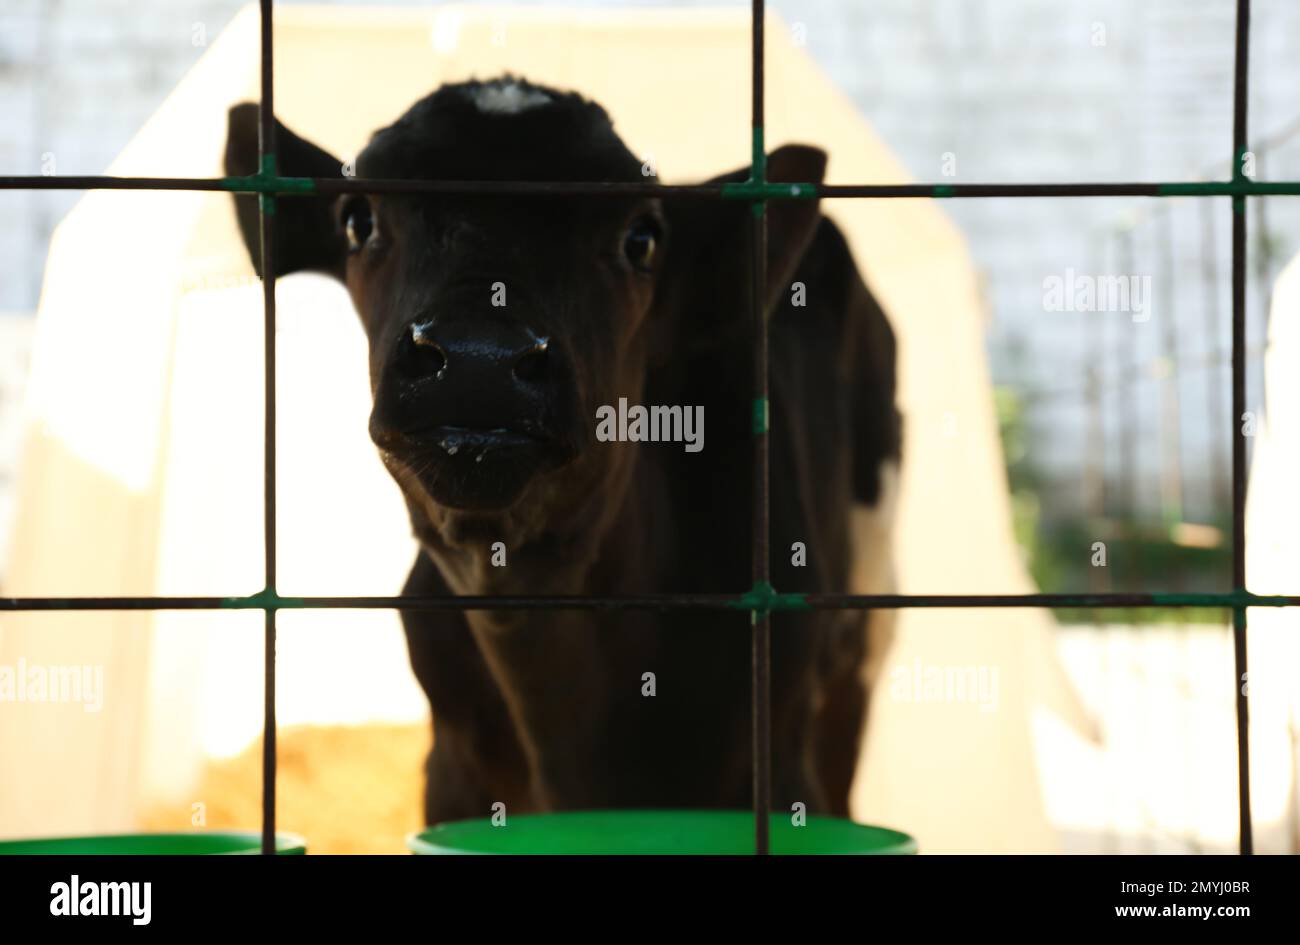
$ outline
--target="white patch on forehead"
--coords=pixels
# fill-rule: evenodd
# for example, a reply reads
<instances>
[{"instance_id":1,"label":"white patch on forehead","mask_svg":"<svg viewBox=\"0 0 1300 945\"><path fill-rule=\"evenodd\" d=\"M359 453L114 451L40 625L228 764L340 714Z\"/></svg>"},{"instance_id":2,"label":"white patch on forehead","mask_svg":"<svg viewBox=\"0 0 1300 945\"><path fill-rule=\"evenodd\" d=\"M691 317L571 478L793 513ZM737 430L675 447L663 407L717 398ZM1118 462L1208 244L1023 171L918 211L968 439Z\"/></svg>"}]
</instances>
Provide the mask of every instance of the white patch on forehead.
<instances>
[{"instance_id":1,"label":"white patch on forehead","mask_svg":"<svg viewBox=\"0 0 1300 945\"><path fill-rule=\"evenodd\" d=\"M551 97L539 89L525 89L515 82L492 83L481 86L470 93L471 97L479 111L486 113L513 114L551 103Z\"/></svg>"}]
</instances>

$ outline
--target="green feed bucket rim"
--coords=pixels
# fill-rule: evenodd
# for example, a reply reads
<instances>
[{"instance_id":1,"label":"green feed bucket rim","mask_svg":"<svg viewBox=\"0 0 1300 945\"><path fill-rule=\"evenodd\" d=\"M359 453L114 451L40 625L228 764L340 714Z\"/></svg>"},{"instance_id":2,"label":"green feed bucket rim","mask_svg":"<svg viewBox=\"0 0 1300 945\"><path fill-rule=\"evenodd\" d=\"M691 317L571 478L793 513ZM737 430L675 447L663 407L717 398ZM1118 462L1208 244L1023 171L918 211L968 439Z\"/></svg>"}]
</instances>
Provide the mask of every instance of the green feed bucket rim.
<instances>
[{"instance_id":1,"label":"green feed bucket rim","mask_svg":"<svg viewBox=\"0 0 1300 945\"><path fill-rule=\"evenodd\" d=\"M490 854L631 854L734 855L754 852L753 813L746 811L678 810L638 810L634 811L596 811L507 816L505 825L494 826L491 818L446 822L407 837L407 848L413 853L425 855ZM777 854L915 855L917 842L907 834L884 827L858 824L844 819L810 815L797 827L788 813L770 814L771 852Z\"/></svg>"},{"instance_id":2,"label":"green feed bucket rim","mask_svg":"<svg viewBox=\"0 0 1300 945\"><path fill-rule=\"evenodd\" d=\"M257 831L198 831L187 832L121 834L19 839L0 841L0 855L255 855L261 853L261 833ZM290 833L276 833L276 851L278 855L298 855L306 853L306 842L303 837Z\"/></svg>"}]
</instances>

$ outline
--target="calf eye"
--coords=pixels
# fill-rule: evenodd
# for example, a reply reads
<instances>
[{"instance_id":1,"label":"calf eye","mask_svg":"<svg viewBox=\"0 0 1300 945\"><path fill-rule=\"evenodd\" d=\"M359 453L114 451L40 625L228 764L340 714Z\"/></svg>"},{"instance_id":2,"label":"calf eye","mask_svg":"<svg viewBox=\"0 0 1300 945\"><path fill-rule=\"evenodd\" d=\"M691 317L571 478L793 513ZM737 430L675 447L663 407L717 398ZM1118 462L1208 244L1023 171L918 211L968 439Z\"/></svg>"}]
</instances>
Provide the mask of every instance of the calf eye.
<instances>
[{"instance_id":1,"label":"calf eye","mask_svg":"<svg viewBox=\"0 0 1300 945\"><path fill-rule=\"evenodd\" d=\"M658 223L649 217L643 217L634 222L625 235L623 249L624 255L633 266L639 269L648 269L651 265L660 233Z\"/></svg>"},{"instance_id":2,"label":"calf eye","mask_svg":"<svg viewBox=\"0 0 1300 945\"><path fill-rule=\"evenodd\" d=\"M368 240L374 228L372 212L368 203L363 197L347 202L341 214L348 242L349 252L358 251Z\"/></svg>"}]
</instances>

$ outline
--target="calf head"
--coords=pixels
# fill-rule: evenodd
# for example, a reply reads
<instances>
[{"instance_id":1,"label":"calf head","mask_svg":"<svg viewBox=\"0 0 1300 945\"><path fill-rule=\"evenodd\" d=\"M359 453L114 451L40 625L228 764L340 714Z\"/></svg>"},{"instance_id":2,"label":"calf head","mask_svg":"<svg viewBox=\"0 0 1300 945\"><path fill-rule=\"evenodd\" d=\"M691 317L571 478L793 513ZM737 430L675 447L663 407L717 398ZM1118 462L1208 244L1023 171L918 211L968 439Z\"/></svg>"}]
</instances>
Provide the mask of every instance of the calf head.
<instances>
[{"instance_id":1,"label":"calf head","mask_svg":"<svg viewBox=\"0 0 1300 945\"><path fill-rule=\"evenodd\" d=\"M688 335L706 336L728 318L746 312L747 208L742 204L642 198L380 193L283 197L273 219L276 275L313 269L344 281L367 332L373 405L369 433L405 495L421 539L454 543L477 529L518 543L561 521L580 529L616 503L635 451L594 443L596 409L623 396L638 400L649 372L691 346ZM354 162L356 176L378 179L646 182L641 161L620 141L602 107L582 97L508 78L443 86L375 135ZM769 223L769 293L786 283L811 237L819 214L814 201L774 204ZM277 124L278 173L288 176L340 177L341 161ZM251 175L257 168L257 107L243 104L230 110L226 173ZM825 166L822 151L787 146L768 158L772 180L819 181ZM260 274L257 197L243 194L235 199L245 243ZM726 179L744 180L744 168Z\"/></svg>"}]
</instances>

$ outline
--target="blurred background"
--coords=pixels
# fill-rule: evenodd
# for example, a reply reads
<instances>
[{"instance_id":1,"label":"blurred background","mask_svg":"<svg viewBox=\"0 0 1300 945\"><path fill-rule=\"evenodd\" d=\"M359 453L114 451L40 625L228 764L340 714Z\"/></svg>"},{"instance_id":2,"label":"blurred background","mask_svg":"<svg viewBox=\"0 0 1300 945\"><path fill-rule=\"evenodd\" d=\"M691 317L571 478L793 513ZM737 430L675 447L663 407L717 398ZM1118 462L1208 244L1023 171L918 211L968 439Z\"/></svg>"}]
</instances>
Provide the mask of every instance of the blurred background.
<instances>
[{"instance_id":1,"label":"blurred background","mask_svg":"<svg viewBox=\"0 0 1300 945\"><path fill-rule=\"evenodd\" d=\"M1021 564L1042 591L1220 591L1231 587L1230 213L1225 199L1091 199L952 200L939 207L961 234L973 265L1014 540ZM914 180L941 182L1136 181L1222 179L1231 173L1233 0L1094 0L1066 5L1038 0L771 0L792 45L811 57ZM1236 820L1230 636L1223 611L1171 610L1054 613L1052 645L1093 731L1084 738L1050 715L1033 716L1033 737L1046 814L1062 849L1083 852L1232 850ZM0 15L0 174L98 174L113 162L245 4L236 0L8 0ZM82 196L81 192L0 192L8 223L0 238L0 536L13 531L30 350L52 232ZM1300 180L1299 7L1288 0L1256 0L1251 53L1250 125L1255 179ZM1271 403L1264 370L1282 272L1300 249L1300 220L1292 198L1252 199L1249 218L1247 398L1251 422L1267 429ZM335 747L304 750L304 760L374 745L376 737L336 723L378 724L410 771L428 744L418 692L390 692L388 708L334 719L312 707L297 713L303 729L285 736L291 773L295 738ZM1273 850L1294 852L1300 843L1294 683L1279 692L1260 760L1257 812ZM743 8L747 4L604 0L492 7L503 22L531 8L576 10ZM1068 300L1086 280L1123 278L1134 294L1119 311L1081 311L1054 301L1058 285ZM251 778L256 750L253 722L231 728L206 777L220 780L242 764ZM190 814L189 801L155 805L139 822L176 825ZM1259 531L1296 525L1293 507L1275 507ZM373 659L402 668L400 641L388 636ZM0 541L0 587L22 548ZM375 65L364 60L332 63L336 70L364 73ZM342 786L338 808L354 805L354 787ZM651 98L658 78L651 70L639 78ZM329 777L307 769L303 791ZM1255 585L1253 591L1296 593L1296 588ZM415 787L389 802L414 804ZM384 7L432 8L387 0Z\"/></svg>"}]
</instances>

